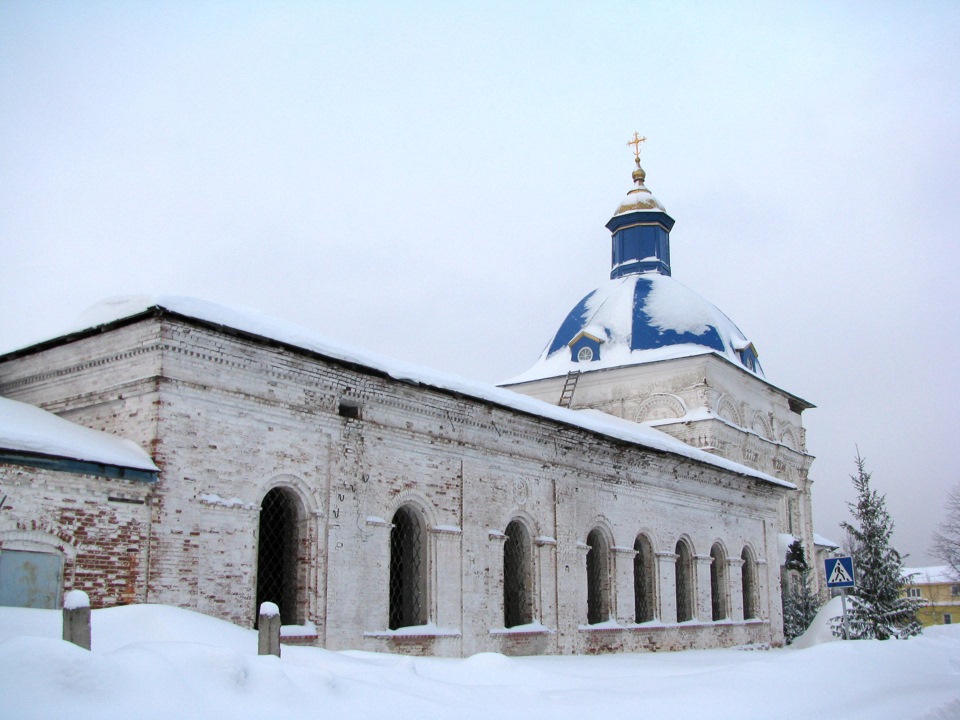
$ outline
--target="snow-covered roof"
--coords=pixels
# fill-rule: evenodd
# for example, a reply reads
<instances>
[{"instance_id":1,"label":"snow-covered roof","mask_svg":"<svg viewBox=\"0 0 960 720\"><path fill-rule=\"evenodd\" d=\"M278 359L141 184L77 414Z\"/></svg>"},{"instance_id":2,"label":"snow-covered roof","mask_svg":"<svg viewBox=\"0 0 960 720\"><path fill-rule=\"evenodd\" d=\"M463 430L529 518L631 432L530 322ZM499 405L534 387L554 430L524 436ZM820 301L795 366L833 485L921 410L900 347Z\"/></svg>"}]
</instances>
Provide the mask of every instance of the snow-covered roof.
<instances>
[{"instance_id":1,"label":"snow-covered roof","mask_svg":"<svg viewBox=\"0 0 960 720\"><path fill-rule=\"evenodd\" d=\"M385 374L395 379L460 394L532 415L541 417L651 449L677 455L786 488L795 488L792 483L692 447L660 431L601 413L570 410L501 388L380 356L337 343L301 326L274 318L253 310L233 308L189 297L160 295L154 296L142 295L107 299L85 312L61 335L79 333L161 308L173 313L286 344L336 360L362 366Z\"/></svg>"},{"instance_id":2,"label":"snow-covered roof","mask_svg":"<svg viewBox=\"0 0 960 720\"><path fill-rule=\"evenodd\" d=\"M752 366L744 361L744 350L752 344L730 319L713 305L672 277L653 272L629 275L607 281L580 301L568 315L538 360L528 371L504 383L508 385L564 375L573 370L590 371L713 353L744 367L759 377L764 375L751 352ZM600 333L604 343L600 356L588 362L578 362L572 356L568 346L575 337L588 328L593 335Z\"/></svg>"},{"instance_id":3,"label":"snow-covered roof","mask_svg":"<svg viewBox=\"0 0 960 720\"><path fill-rule=\"evenodd\" d=\"M815 545L835 549L840 548L840 544L827 538L826 537L816 533L813 533L813 538Z\"/></svg>"},{"instance_id":4,"label":"snow-covered roof","mask_svg":"<svg viewBox=\"0 0 960 720\"><path fill-rule=\"evenodd\" d=\"M908 578L908 582L915 585L924 584L951 583L957 583L960 579L954 575L951 566L932 566L912 568L903 568L902 572L903 578Z\"/></svg>"},{"instance_id":5,"label":"snow-covered roof","mask_svg":"<svg viewBox=\"0 0 960 720\"><path fill-rule=\"evenodd\" d=\"M81 426L32 405L0 397L0 450L57 458L76 460L112 466L157 472L158 468L147 453L133 441Z\"/></svg>"}]
</instances>

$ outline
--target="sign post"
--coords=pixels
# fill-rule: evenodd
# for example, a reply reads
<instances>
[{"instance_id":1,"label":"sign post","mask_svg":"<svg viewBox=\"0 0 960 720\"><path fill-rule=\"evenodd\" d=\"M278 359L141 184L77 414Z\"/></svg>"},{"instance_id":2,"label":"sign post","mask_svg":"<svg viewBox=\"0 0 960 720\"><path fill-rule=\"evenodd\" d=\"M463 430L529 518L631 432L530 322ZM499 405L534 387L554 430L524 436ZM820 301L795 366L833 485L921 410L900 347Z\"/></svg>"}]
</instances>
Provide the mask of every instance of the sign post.
<instances>
[{"instance_id":1,"label":"sign post","mask_svg":"<svg viewBox=\"0 0 960 720\"><path fill-rule=\"evenodd\" d=\"M848 556L825 559L825 570L828 588L840 588L843 612L843 635L845 640L850 639L846 599L846 588L856 586L854 568L852 558Z\"/></svg>"}]
</instances>

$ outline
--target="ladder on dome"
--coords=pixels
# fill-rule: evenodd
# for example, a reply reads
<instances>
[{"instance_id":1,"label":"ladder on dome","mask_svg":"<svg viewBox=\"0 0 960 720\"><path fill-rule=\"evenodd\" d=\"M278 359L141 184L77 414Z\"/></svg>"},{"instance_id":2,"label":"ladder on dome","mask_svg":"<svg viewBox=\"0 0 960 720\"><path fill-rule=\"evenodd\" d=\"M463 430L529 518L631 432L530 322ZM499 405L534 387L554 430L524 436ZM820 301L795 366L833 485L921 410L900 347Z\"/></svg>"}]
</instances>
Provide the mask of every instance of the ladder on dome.
<instances>
[{"instance_id":1,"label":"ladder on dome","mask_svg":"<svg viewBox=\"0 0 960 720\"><path fill-rule=\"evenodd\" d=\"M578 369L568 372L558 405L565 408L570 408L575 390L579 379L580 372Z\"/></svg>"}]
</instances>

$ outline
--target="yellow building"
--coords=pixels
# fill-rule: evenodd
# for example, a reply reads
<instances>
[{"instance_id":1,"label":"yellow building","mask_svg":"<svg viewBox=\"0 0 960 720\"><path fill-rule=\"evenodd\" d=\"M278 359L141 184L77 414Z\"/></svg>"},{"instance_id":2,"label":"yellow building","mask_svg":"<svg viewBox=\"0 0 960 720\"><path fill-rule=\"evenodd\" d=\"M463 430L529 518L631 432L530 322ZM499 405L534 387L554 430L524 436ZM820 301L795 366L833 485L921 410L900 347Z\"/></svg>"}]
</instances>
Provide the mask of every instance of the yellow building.
<instances>
[{"instance_id":1,"label":"yellow building","mask_svg":"<svg viewBox=\"0 0 960 720\"><path fill-rule=\"evenodd\" d=\"M941 624L949 624L960 621L960 581L953 576L949 565L917 568L904 568L904 575L909 579L905 589L906 596L922 599L925 605L918 611L917 616L924 627Z\"/></svg>"}]
</instances>

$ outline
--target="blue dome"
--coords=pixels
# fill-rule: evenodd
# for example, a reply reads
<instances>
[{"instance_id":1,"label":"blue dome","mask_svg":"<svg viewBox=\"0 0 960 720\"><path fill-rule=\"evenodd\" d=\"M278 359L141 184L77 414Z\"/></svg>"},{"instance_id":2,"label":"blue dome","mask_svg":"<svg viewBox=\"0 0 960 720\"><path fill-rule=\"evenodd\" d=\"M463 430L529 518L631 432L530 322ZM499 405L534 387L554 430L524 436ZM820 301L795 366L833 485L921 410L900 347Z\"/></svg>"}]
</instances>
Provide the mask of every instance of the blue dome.
<instances>
[{"instance_id":1,"label":"blue dome","mask_svg":"<svg viewBox=\"0 0 960 720\"><path fill-rule=\"evenodd\" d=\"M644 185L646 175L640 164L639 145L643 140L637 133L629 144L635 147L637 168L632 176L637 187L631 190L606 226L612 234L611 279L582 299L568 315L535 365L508 384L564 375L572 371L596 370L710 353L714 353L740 365L758 376L763 376L754 346L727 316L697 294L672 278L670 262L670 233L675 222Z\"/></svg>"},{"instance_id":2,"label":"blue dome","mask_svg":"<svg viewBox=\"0 0 960 720\"><path fill-rule=\"evenodd\" d=\"M753 345L729 318L713 305L672 277L653 272L629 275L608 281L582 299L567 316L537 362L530 370L511 383L565 374L573 370L587 371L709 353L719 354L762 377L762 372Z\"/></svg>"}]
</instances>

